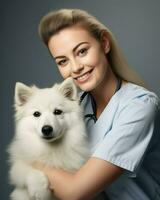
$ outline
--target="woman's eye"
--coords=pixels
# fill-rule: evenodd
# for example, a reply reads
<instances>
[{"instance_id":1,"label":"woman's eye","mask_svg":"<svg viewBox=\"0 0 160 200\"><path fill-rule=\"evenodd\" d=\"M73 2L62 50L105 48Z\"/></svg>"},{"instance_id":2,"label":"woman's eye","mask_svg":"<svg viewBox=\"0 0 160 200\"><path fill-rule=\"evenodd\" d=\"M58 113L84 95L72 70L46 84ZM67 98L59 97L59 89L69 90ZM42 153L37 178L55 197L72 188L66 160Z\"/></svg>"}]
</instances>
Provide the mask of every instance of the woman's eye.
<instances>
[{"instance_id":1,"label":"woman's eye","mask_svg":"<svg viewBox=\"0 0 160 200\"><path fill-rule=\"evenodd\" d=\"M38 117L42 114L38 111L35 111L33 114L34 117Z\"/></svg>"},{"instance_id":2,"label":"woman's eye","mask_svg":"<svg viewBox=\"0 0 160 200\"><path fill-rule=\"evenodd\" d=\"M63 111L59 109L55 109L54 112L55 115L60 115L64 112Z\"/></svg>"},{"instance_id":3,"label":"woman's eye","mask_svg":"<svg viewBox=\"0 0 160 200\"><path fill-rule=\"evenodd\" d=\"M84 48L82 49L77 53L81 56L86 55L87 51L87 50L88 49Z\"/></svg>"},{"instance_id":4,"label":"woman's eye","mask_svg":"<svg viewBox=\"0 0 160 200\"><path fill-rule=\"evenodd\" d=\"M66 64L67 60L62 60L58 62L58 65L62 66Z\"/></svg>"}]
</instances>

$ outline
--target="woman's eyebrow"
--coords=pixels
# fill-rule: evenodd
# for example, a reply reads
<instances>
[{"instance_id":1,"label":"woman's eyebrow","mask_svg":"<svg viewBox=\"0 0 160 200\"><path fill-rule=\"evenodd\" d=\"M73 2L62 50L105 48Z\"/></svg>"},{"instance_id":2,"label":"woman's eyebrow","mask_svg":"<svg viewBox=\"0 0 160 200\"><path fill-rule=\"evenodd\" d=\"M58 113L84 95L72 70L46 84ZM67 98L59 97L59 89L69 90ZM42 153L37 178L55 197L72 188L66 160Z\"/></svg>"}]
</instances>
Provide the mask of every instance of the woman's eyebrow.
<instances>
[{"instance_id":1,"label":"woman's eyebrow","mask_svg":"<svg viewBox=\"0 0 160 200\"><path fill-rule=\"evenodd\" d=\"M73 52L75 52L78 47L83 44L89 44L89 42L82 42L78 44L73 48ZM55 59L57 59L60 58L58 59L63 58L66 56L61 55L63 56L57 56L53 58Z\"/></svg>"},{"instance_id":2,"label":"woman's eyebrow","mask_svg":"<svg viewBox=\"0 0 160 200\"><path fill-rule=\"evenodd\" d=\"M73 48L73 52L76 51L76 50L80 45L88 43L86 44L89 44L89 42L82 42L80 43Z\"/></svg>"}]
</instances>

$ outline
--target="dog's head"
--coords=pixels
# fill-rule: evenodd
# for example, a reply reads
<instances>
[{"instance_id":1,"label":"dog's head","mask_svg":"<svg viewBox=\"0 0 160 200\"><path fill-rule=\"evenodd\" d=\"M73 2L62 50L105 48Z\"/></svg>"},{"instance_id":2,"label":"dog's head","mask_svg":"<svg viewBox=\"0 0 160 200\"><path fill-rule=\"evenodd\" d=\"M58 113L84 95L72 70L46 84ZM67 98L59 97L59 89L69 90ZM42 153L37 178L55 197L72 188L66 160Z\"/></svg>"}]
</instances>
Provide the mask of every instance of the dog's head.
<instances>
[{"instance_id":1,"label":"dog's head","mask_svg":"<svg viewBox=\"0 0 160 200\"><path fill-rule=\"evenodd\" d=\"M34 86L30 87L21 83L16 83L15 92L15 107L16 113L15 117L17 122L17 132L20 138L24 133L29 137L34 135L35 137L39 136L47 141L53 141L59 139L57 138L62 138L69 128L71 128L80 119L78 119L81 115L81 109L80 109L77 89L72 79L68 78L60 84L56 84L50 88L40 89Z\"/></svg>"}]
</instances>

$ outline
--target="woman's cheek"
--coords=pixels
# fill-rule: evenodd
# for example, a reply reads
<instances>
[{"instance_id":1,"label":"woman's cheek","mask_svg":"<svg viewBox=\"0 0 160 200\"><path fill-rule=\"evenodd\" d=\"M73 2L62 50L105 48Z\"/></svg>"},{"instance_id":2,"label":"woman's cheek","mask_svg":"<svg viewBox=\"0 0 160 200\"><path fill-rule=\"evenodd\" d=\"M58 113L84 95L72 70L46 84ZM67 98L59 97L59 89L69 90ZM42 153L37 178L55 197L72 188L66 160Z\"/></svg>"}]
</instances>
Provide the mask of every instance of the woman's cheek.
<instances>
[{"instance_id":1,"label":"woman's cheek","mask_svg":"<svg viewBox=\"0 0 160 200\"><path fill-rule=\"evenodd\" d=\"M97 52L91 51L93 52L89 52L91 53L86 56L84 61L86 65L90 66L95 67L101 63L101 59L98 52Z\"/></svg>"},{"instance_id":2,"label":"woman's cheek","mask_svg":"<svg viewBox=\"0 0 160 200\"><path fill-rule=\"evenodd\" d=\"M62 67L58 67L59 71L61 75L64 79L68 78L70 75L69 70L66 69L68 68Z\"/></svg>"}]
</instances>

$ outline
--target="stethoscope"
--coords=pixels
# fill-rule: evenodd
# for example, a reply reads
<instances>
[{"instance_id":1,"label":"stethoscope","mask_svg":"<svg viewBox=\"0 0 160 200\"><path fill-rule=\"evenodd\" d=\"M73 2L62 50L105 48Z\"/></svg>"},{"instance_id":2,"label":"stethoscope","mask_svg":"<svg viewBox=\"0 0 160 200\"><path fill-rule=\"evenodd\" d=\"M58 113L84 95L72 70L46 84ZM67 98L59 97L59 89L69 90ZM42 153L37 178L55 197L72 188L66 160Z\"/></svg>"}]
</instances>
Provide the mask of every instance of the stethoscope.
<instances>
[{"instance_id":1,"label":"stethoscope","mask_svg":"<svg viewBox=\"0 0 160 200\"><path fill-rule=\"evenodd\" d=\"M80 98L80 102L79 100L80 104L81 104L84 99L87 95L89 96L91 100L91 104L93 112L93 114L88 114L84 115L84 116L85 119L89 118L87 119L92 119L94 122L95 124L97 120L96 113L97 108L96 103L93 97L90 93L91 92L83 92L83 93ZM122 79L119 77L117 77L117 84L116 89L114 93L115 94L121 87L122 83Z\"/></svg>"}]
</instances>

